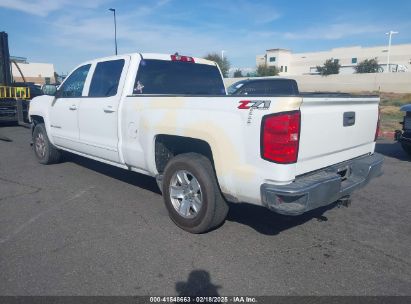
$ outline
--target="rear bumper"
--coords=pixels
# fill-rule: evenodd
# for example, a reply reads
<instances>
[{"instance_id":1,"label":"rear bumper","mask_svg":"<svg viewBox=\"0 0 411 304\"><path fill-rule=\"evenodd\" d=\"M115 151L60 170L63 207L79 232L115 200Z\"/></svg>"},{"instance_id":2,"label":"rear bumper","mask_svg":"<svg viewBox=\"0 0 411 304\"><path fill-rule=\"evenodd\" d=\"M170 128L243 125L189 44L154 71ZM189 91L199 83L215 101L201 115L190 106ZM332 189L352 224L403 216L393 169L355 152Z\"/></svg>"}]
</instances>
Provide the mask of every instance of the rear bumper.
<instances>
[{"instance_id":1,"label":"rear bumper","mask_svg":"<svg viewBox=\"0 0 411 304\"><path fill-rule=\"evenodd\" d=\"M293 183L286 185L281 185L263 184L260 189L262 202L264 206L278 213L288 215L299 215L313 209L333 203L341 198L350 194L355 190L366 185L371 179L382 174L383 155L375 153L371 155L361 157L325 168L316 172L297 177Z\"/></svg>"}]
</instances>

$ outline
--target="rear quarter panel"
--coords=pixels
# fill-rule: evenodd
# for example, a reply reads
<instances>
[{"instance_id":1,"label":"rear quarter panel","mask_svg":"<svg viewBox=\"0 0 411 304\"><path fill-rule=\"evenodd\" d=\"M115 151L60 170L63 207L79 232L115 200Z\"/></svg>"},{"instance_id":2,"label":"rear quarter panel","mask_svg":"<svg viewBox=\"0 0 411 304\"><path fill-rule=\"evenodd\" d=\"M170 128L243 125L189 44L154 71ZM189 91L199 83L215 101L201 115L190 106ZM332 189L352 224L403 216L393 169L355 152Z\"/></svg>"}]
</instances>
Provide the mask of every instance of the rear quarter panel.
<instances>
[{"instance_id":1,"label":"rear quarter panel","mask_svg":"<svg viewBox=\"0 0 411 304\"><path fill-rule=\"evenodd\" d=\"M174 135L200 139L207 142L211 146L216 173L221 190L228 198L253 203L260 204L260 185L265 182L288 183L294 179L295 173L295 164L287 165L279 165L260 159L260 134L261 120L264 115L279 112L295 110L299 108L302 99L298 97L233 97L229 96L203 97L175 97L139 95L126 97L123 104L121 124L121 135L123 139L123 153L124 161L130 166L149 173L154 176L158 173L155 165L154 146L156 136L162 134ZM265 109L239 109L242 100L270 100L270 106Z\"/></svg>"}]
</instances>

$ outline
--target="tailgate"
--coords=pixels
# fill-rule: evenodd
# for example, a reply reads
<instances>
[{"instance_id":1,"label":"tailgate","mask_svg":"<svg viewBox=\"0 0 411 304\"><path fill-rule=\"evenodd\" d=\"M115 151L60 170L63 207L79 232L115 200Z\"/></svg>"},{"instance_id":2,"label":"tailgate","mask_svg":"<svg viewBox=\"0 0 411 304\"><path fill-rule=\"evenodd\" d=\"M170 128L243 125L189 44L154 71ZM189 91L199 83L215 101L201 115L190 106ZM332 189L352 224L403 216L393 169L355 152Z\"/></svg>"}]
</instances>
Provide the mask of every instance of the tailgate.
<instances>
[{"instance_id":1,"label":"tailgate","mask_svg":"<svg viewBox=\"0 0 411 304\"><path fill-rule=\"evenodd\" d=\"M300 141L298 159L296 166L296 176L326 167L341 162L366 154L374 152L375 144L374 140L378 118L378 111L379 97L352 97L338 98L316 97L303 98L301 109L301 124Z\"/></svg>"}]
</instances>

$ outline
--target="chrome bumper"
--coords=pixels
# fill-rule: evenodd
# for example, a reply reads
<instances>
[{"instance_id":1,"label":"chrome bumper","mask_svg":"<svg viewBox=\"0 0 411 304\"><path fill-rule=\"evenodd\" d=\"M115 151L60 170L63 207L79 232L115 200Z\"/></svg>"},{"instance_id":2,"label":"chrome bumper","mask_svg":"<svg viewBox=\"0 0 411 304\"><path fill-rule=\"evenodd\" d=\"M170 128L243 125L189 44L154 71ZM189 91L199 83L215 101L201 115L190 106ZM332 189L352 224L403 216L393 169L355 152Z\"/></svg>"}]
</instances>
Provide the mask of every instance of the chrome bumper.
<instances>
[{"instance_id":1,"label":"chrome bumper","mask_svg":"<svg viewBox=\"0 0 411 304\"><path fill-rule=\"evenodd\" d=\"M313 209L333 203L341 198L350 194L355 190L366 185L371 179L382 174L383 155L375 153L374 154L357 158L325 168L315 172L297 177L293 183L286 185L281 185L263 184L260 189L262 202L264 206L277 213L288 215L299 215Z\"/></svg>"}]
</instances>

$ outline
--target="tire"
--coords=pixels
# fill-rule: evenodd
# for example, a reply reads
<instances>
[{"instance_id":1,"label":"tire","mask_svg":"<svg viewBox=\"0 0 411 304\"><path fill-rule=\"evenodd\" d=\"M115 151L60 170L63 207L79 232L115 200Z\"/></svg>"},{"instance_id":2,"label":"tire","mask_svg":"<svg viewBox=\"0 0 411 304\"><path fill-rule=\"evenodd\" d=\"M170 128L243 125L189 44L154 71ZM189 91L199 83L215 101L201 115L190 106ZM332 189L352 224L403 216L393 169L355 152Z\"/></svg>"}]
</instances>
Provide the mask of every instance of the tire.
<instances>
[{"instance_id":1,"label":"tire","mask_svg":"<svg viewBox=\"0 0 411 304\"><path fill-rule=\"evenodd\" d=\"M401 143L401 145L404 151L410 156L411 156L411 145L409 144Z\"/></svg>"},{"instance_id":2,"label":"tire","mask_svg":"<svg viewBox=\"0 0 411 304\"><path fill-rule=\"evenodd\" d=\"M220 191L212 165L209 159L202 155L194 153L187 153L178 155L171 159L165 168L163 180L163 196L166 207L173 222L182 229L191 233L203 233L215 228L224 222L229 208Z\"/></svg>"},{"instance_id":3,"label":"tire","mask_svg":"<svg viewBox=\"0 0 411 304\"><path fill-rule=\"evenodd\" d=\"M40 163L45 165L57 163L61 161L62 155L61 151L52 145L49 140L47 134L45 127L43 123L40 123L35 126L33 133L33 143L34 153L39 162Z\"/></svg>"}]
</instances>

